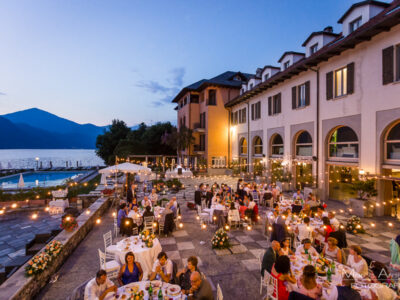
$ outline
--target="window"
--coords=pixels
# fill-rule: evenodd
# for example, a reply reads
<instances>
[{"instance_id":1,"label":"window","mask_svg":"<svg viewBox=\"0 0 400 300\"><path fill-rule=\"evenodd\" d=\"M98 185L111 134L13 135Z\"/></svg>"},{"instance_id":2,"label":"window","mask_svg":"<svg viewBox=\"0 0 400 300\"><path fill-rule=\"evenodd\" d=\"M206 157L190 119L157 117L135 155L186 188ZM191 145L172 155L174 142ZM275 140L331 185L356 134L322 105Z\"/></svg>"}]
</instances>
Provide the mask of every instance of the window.
<instances>
[{"instance_id":1,"label":"window","mask_svg":"<svg viewBox=\"0 0 400 300\"><path fill-rule=\"evenodd\" d=\"M400 44L398 45L396 45L396 54L395 58L396 62L395 68L396 72L396 81L400 81Z\"/></svg>"},{"instance_id":2,"label":"window","mask_svg":"<svg viewBox=\"0 0 400 300\"><path fill-rule=\"evenodd\" d=\"M183 101L183 106L185 106L187 104L188 96L186 96Z\"/></svg>"},{"instance_id":3,"label":"window","mask_svg":"<svg viewBox=\"0 0 400 300\"><path fill-rule=\"evenodd\" d=\"M312 155L312 139L310 135L307 131L302 131L298 136L296 142L296 156L306 156L311 157Z\"/></svg>"},{"instance_id":4,"label":"window","mask_svg":"<svg viewBox=\"0 0 400 300\"><path fill-rule=\"evenodd\" d=\"M190 103L199 103L199 95L195 95L191 94L190 97Z\"/></svg>"},{"instance_id":5,"label":"window","mask_svg":"<svg viewBox=\"0 0 400 300\"><path fill-rule=\"evenodd\" d=\"M271 146L271 155L274 156L282 156L284 152L284 149L283 140L281 136L282 135L276 134L272 137Z\"/></svg>"},{"instance_id":6,"label":"window","mask_svg":"<svg viewBox=\"0 0 400 300\"><path fill-rule=\"evenodd\" d=\"M289 69L290 63L290 61L286 61L285 63L284 61L284 69L285 71L288 67Z\"/></svg>"},{"instance_id":7,"label":"window","mask_svg":"<svg viewBox=\"0 0 400 300\"><path fill-rule=\"evenodd\" d=\"M251 105L251 118L252 120L256 120L261 118L261 103L260 101Z\"/></svg>"},{"instance_id":8,"label":"window","mask_svg":"<svg viewBox=\"0 0 400 300\"><path fill-rule=\"evenodd\" d=\"M200 113L200 128L205 128L206 118L206 113L204 112L202 113Z\"/></svg>"},{"instance_id":9,"label":"window","mask_svg":"<svg viewBox=\"0 0 400 300\"><path fill-rule=\"evenodd\" d=\"M390 129L385 139L385 156L386 160L396 160L400 162L400 123L398 123Z\"/></svg>"},{"instance_id":10,"label":"window","mask_svg":"<svg viewBox=\"0 0 400 300\"><path fill-rule=\"evenodd\" d=\"M240 150L239 148L240 152L239 150L240 155L246 155L247 153L247 140L244 138L243 137L240 141Z\"/></svg>"},{"instance_id":11,"label":"window","mask_svg":"<svg viewBox=\"0 0 400 300\"><path fill-rule=\"evenodd\" d=\"M278 94L271 97L268 97L268 115L273 115L281 113L281 93Z\"/></svg>"},{"instance_id":12,"label":"window","mask_svg":"<svg viewBox=\"0 0 400 300\"><path fill-rule=\"evenodd\" d=\"M258 156L262 155L263 149L262 139L258 136L256 136L253 141L253 155Z\"/></svg>"},{"instance_id":13,"label":"window","mask_svg":"<svg viewBox=\"0 0 400 300\"><path fill-rule=\"evenodd\" d=\"M208 91L208 101L207 105L216 105L216 90L212 89L211 89L209 90Z\"/></svg>"},{"instance_id":14,"label":"window","mask_svg":"<svg viewBox=\"0 0 400 300\"><path fill-rule=\"evenodd\" d=\"M335 71L334 75L335 97L339 97L347 94L347 67L340 69Z\"/></svg>"},{"instance_id":15,"label":"window","mask_svg":"<svg viewBox=\"0 0 400 300\"><path fill-rule=\"evenodd\" d=\"M252 89L254 85L253 84L252 82L249 86L249 89Z\"/></svg>"},{"instance_id":16,"label":"window","mask_svg":"<svg viewBox=\"0 0 400 300\"><path fill-rule=\"evenodd\" d=\"M237 111L233 113L232 123L234 124L238 124L238 116L239 112Z\"/></svg>"},{"instance_id":17,"label":"window","mask_svg":"<svg viewBox=\"0 0 400 300\"><path fill-rule=\"evenodd\" d=\"M240 94L243 94L245 91L243 87L240 92Z\"/></svg>"},{"instance_id":18,"label":"window","mask_svg":"<svg viewBox=\"0 0 400 300\"><path fill-rule=\"evenodd\" d=\"M311 55L317 52L318 50L318 43L315 44L310 47L310 55Z\"/></svg>"},{"instance_id":19,"label":"window","mask_svg":"<svg viewBox=\"0 0 400 300\"><path fill-rule=\"evenodd\" d=\"M219 156L217 157L212 157L212 168L224 168L226 165L226 158L223 156Z\"/></svg>"},{"instance_id":20,"label":"window","mask_svg":"<svg viewBox=\"0 0 400 300\"><path fill-rule=\"evenodd\" d=\"M354 20L355 21L350 22L349 27L349 32L351 33L358 29L361 25L362 18L360 17Z\"/></svg>"},{"instance_id":21,"label":"window","mask_svg":"<svg viewBox=\"0 0 400 300\"><path fill-rule=\"evenodd\" d=\"M242 108L244 109L239 110L239 123L246 123L246 108Z\"/></svg>"},{"instance_id":22,"label":"window","mask_svg":"<svg viewBox=\"0 0 400 300\"><path fill-rule=\"evenodd\" d=\"M358 158L358 149L359 145L357 135L350 127L344 126L335 130L332 134L329 141L329 157L332 158L349 159L354 158Z\"/></svg>"},{"instance_id":23,"label":"window","mask_svg":"<svg viewBox=\"0 0 400 300\"><path fill-rule=\"evenodd\" d=\"M306 86L305 84L298 86L298 91L299 95L298 100L298 104L297 102L298 107L304 107L306 104Z\"/></svg>"},{"instance_id":24,"label":"window","mask_svg":"<svg viewBox=\"0 0 400 300\"><path fill-rule=\"evenodd\" d=\"M199 151L205 151L205 135L203 134L201 135L200 136L200 140Z\"/></svg>"},{"instance_id":25,"label":"window","mask_svg":"<svg viewBox=\"0 0 400 300\"><path fill-rule=\"evenodd\" d=\"M264 81L267 81L269 78L269 73L268 73L264 75Z\"/></svg>"}]
</instances>

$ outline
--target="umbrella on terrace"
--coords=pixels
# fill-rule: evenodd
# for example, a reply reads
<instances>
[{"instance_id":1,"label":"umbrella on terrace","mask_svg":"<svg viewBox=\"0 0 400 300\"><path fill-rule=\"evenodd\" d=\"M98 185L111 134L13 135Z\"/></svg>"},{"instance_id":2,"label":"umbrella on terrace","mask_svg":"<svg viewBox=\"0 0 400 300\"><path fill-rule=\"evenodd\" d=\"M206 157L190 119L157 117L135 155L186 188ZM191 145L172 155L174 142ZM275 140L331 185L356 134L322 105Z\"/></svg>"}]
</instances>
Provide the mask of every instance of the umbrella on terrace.
<instances>
[{"instance_id":1,"label":"umbrella on terrace","mask_svg":"<svg viewBox=\"0 0 400 300\"><path fill-rule=\"evenodd\" d=\"M23 176L21 172L20 175L19 181L17 186L19 187L17 188L23 188L25 186Z\"/></svg>"}]
</instances>

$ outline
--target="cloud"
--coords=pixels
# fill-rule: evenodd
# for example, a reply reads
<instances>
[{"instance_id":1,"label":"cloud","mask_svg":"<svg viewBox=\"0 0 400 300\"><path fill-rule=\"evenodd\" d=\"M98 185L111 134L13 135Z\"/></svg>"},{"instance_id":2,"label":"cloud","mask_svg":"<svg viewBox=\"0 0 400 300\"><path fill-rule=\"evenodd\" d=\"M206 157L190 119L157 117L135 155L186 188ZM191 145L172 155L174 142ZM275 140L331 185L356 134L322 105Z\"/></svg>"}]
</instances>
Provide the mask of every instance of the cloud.
<instances>
[{"instance_id":1,"label":"cloud","mask_svg":"<svg viewBox=\"0 0 400 300\"><path fill-rule=\"evenodd\" d=\"M154 107L158 107L166 104L166 103L170 104L175 95L180 91L186 71L182 66L181 68L175 68L170 71L171 77L166 80L170 85L168 86L154 80L144 81L139 82L136 86L146 89L149 93L161 95L164 97L151 102Z\"/></svg>"},{"instance_id":2,"label":"cloud","mask_svg":"<svg viewBox=\"0 0 400 300\"><path fill-rule=\"evenodd\" d=\"M0 92L0 96L5 96L6 94L7 93Z\"/></svg>"}]
</instances>

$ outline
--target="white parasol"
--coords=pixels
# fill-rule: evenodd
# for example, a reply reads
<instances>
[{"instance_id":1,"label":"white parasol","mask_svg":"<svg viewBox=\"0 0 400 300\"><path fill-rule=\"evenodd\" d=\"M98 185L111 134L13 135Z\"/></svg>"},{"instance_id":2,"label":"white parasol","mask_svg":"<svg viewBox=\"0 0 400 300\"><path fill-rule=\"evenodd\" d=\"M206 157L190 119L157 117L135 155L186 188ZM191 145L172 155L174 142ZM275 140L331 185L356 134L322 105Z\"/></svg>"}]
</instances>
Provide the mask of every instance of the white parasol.
<instances>
[{"instance_id":1,"label":"white parasol","mask_svg":"<svg viewBox=\"0 0 400 300\"><path fill-rule=\"evenodd\" d=\"M23 188L25 186L23 176L21 172L20 175L19 181L17 186L19 187L17 188Z\"/></svg>"}]
</instances>

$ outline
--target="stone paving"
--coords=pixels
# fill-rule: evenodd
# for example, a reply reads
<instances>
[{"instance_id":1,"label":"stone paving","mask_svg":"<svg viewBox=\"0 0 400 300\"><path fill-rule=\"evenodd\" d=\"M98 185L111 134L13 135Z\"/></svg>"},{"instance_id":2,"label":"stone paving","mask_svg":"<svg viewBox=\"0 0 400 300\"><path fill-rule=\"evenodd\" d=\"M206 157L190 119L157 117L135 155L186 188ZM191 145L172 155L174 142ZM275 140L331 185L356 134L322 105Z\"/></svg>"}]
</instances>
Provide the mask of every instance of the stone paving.
<instances>
[{"instance_id":1,"label":"stone paving","mask_svg":"<svg viewBox=\"0 0 400 300\"><path fill-rule=\"evenodd\" d=\"M260 274L260 268L259 257L270 244L263 234L263 222L253 227L251 231L240 229L229 232L233 246L229 251L214 251L211 247L211 239L216 228L210 224L205 231L201 229L200 224L196 219L196 213L187 209L186 201L193 201L193 193L195 186L202 182L211 184L215 182L227 184L236 187L237 178L225 177L208 177L206 178L186 179L182 180L186 188L176 195L181 207L184 228L174 232L172 236L160 238L160 242L167 255L178 264L178 269L184 266L188 257L195 254L199 259L199 269L206 275L215 293L217 284L221 286L225 299L262 299L259 294ZM98 248L103 249L104 247L102 234L112 229L111 210L103 219L101 225L95 227L81 243L60 269L58 281L47 285L35 299L65 299L72 291L76 287L94 276L99 267ZM400 224L392 219L378 218L373 220L377 224L376 228L369 228L369 220L362 219L368 234L362 235L348 235L348 243L360 244L369 257L385 262L390 256L388 245L389 241L398 231ZM340 203L328 202L329 208L338 212L341 208ZM337 218L345 223L349 215L338 213ZM386 225L387 219L394 223L393 229L389 230ZM265 216L265 208L260 208L260 215Z\"/></svg>"},{"instance_id":2,"label":"stone paving","mask_svg":"<svg viewBox=\"0 0 400 300\"><path fill-rule=\"evenodd\" d=\"M38 212L38 217L35 221L30 218L33 211L28 211L24 212L20 212L10 213L7 215L0 216L0 271L3 269L5 264L17 256L25 256L25 245L34 238L35 234L44 233L50 233L52 229L59 228L60 222L60 216L54 218L45 212Z\"/></svg>"}]
</instances>

